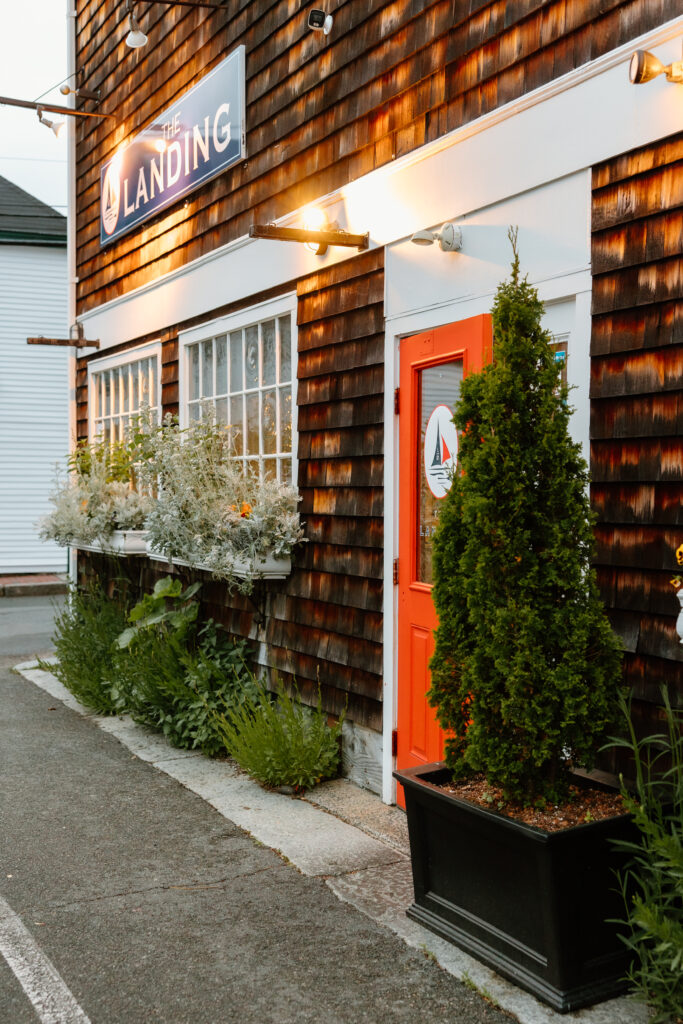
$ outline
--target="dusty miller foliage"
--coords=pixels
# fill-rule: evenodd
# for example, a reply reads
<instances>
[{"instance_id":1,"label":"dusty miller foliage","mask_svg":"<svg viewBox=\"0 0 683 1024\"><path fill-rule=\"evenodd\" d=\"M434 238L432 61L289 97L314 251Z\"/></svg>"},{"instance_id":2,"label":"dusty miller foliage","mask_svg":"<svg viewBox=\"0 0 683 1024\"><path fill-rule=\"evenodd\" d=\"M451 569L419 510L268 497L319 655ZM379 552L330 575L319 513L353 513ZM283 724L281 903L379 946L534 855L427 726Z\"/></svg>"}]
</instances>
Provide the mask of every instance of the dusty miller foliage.
<instances>
[{"instance_id":1,"label":"dusty miller foliage","mask_svg":"<svg viewBox=\"0 0 683 1024\"><path fill-rule=\"evenodd\" d=\"M234 457L230 429L215 422L209 409L204 409L203 419L182 430L169 416L160 427L140 424L139 443L145 454L140 478L149 487L157 487L157 498L149 512L146 525L151 546L171 559L176 558L207 569L216 577L243 591L249 591L259 574L258 561L265 555L286 556L302 538L303 533L297 509L299 498L294 489L276 481L245 473L242 463ZM235 559L246 560L248 567L245 580L234 574Z\"/></svg>"},{"instance_id":2,"label":"dusty miller foliage","mask_svg":"<svg viewBox=\"0 0 683 1024\"><path fill-rule=\"evenodd\" d=\"M493 309L494 361L482 371L464 378L454 420L461 436L458 471L442 504L435 544L435 602L439 618L429 697L447 734L446 761L457 778L480 770L510 798L529 803L559 800L565 792L569 764L589 766L613 719L619 691L621 649L605 617L590 562L593 545L587 467L569 433L568 393L541 322L543 307L534 288L520 274L515 232L510 233L514 256L510 279L499 286Z\"/></svg>"},{"instance_id":3,"label":"dusty miller foliage","mask_svg":"<svg viewBox=\"0 0 683 1024\"><path fill-rule=\"evenodd\" d=\"M128 441L111 446L101 441L91 444L81 443L68 461L67 470L60 473L50 497L53 509L39 523L39 536L45 540L52 540L63 546L76 542L91 543L97 540L104 541L116 530L138 530L143 528L151 503L150 497L144 493L139 493L135 485L135 466L138 455L134 445Z\"/></svg>"}]
</instances>

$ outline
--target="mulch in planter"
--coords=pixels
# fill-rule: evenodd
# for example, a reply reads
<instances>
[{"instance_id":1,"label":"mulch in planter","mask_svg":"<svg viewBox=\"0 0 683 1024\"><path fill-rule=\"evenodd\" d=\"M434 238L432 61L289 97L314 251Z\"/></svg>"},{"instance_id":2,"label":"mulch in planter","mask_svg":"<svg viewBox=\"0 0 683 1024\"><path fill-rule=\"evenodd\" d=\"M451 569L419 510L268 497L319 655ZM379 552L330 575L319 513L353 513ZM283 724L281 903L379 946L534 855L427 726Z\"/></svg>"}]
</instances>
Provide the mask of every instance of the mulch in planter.
<instances>
[{"instance_id":1,"label":"mulch in planter","mask_svg":"<svg viewBox=\"0 0 683 1024\"><path fill-rule=\"evenodd\" d=\"M483 775L478 774L460 782L453 781L443 784L440 788L458 798L465 800L513 819L549 832L559 831L575 826L614 817L626 813L620 793L587 786L569 785L569 799L561 805L548 804L545 808L527 807L517 802L504 800L502 789L489 785Z\"/></svg>"}]
</instances>

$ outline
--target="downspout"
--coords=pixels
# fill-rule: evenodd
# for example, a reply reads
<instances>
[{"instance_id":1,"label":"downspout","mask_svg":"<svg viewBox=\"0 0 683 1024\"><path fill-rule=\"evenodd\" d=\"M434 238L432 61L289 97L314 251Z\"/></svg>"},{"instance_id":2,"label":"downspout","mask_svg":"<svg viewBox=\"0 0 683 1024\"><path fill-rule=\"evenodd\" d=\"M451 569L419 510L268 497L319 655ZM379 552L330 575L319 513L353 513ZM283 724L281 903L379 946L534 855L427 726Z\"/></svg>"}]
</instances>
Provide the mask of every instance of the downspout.
<instances>
[{"instance_id":1,"label":"downspout","mask_svg":"<svg viewBox=\"0 0 683 1024\"><path fill-rule=\"evenodd\" d=\"M76 222L76 128L77 118L70 116L67 120L67 266L68 288L68 323L70 331L76 322ZM77 439L76 370L78 349L69 347L68 370L69 437L70 452L75 450ZM66 0L67 38L67 80L70 85L75 82L76 66L76 0ZM69 547L68 571L72 588L77 584L77 549ZM69 106L75 106L75 93L70 93L67 102Z\"/></svg>"}]
</instances>

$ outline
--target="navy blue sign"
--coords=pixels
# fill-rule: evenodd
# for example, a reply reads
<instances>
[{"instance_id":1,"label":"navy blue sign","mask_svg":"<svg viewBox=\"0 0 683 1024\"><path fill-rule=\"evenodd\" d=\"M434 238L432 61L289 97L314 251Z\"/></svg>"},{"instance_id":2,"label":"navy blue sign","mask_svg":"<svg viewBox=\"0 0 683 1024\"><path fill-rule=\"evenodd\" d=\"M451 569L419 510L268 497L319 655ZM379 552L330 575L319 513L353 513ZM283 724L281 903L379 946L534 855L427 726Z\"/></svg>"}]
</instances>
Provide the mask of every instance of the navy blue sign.
<instances>
[{"instance_id":1,"label":"navy blue sign","mask_svg":"<svg viewBox=\"0 0 683 1024\"><path fill-rule=\"evenodd\" d=\"M146 129L120 148L116 155L101 168L101 195L100 240L102 245L108 244L245 157L244 123L245 119L245 47L240 46L175 103L157 117Z\"/></svg>"}]
</instances>

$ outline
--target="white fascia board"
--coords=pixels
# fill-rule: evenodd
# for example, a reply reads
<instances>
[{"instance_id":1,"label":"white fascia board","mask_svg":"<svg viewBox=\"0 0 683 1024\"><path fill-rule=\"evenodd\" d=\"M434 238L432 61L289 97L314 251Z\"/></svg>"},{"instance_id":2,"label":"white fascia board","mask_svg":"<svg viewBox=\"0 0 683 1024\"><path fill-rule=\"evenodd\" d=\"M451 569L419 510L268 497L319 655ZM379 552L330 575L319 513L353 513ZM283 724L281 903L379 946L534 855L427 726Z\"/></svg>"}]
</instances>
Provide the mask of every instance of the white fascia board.
<instances>
[{"instance_id":1,"label":"white fascia board","mask_svg":"<svg viewBox=\"0 0 683 1024\"><path fill-rule=\"evenodd\" d=\"M320 199L320 203L347 231L370 231L371 247L389 245L410 236L415 230L442 223L590 167L602 160L680 131L680 88L661 77L638 87L628 81L628 61L635 48L651 49L665 63L680 59L683 17L679 17L557 80ZM163 329L264 289L277 287L349 257L352 251L333 247L321 258L309 253L303 245L243 237L197 260L80 316L87 335L100 337L102 349ZM277 222L284 225L300 222L302 211L294 211Z\"/></svg>"}]
</instances>

